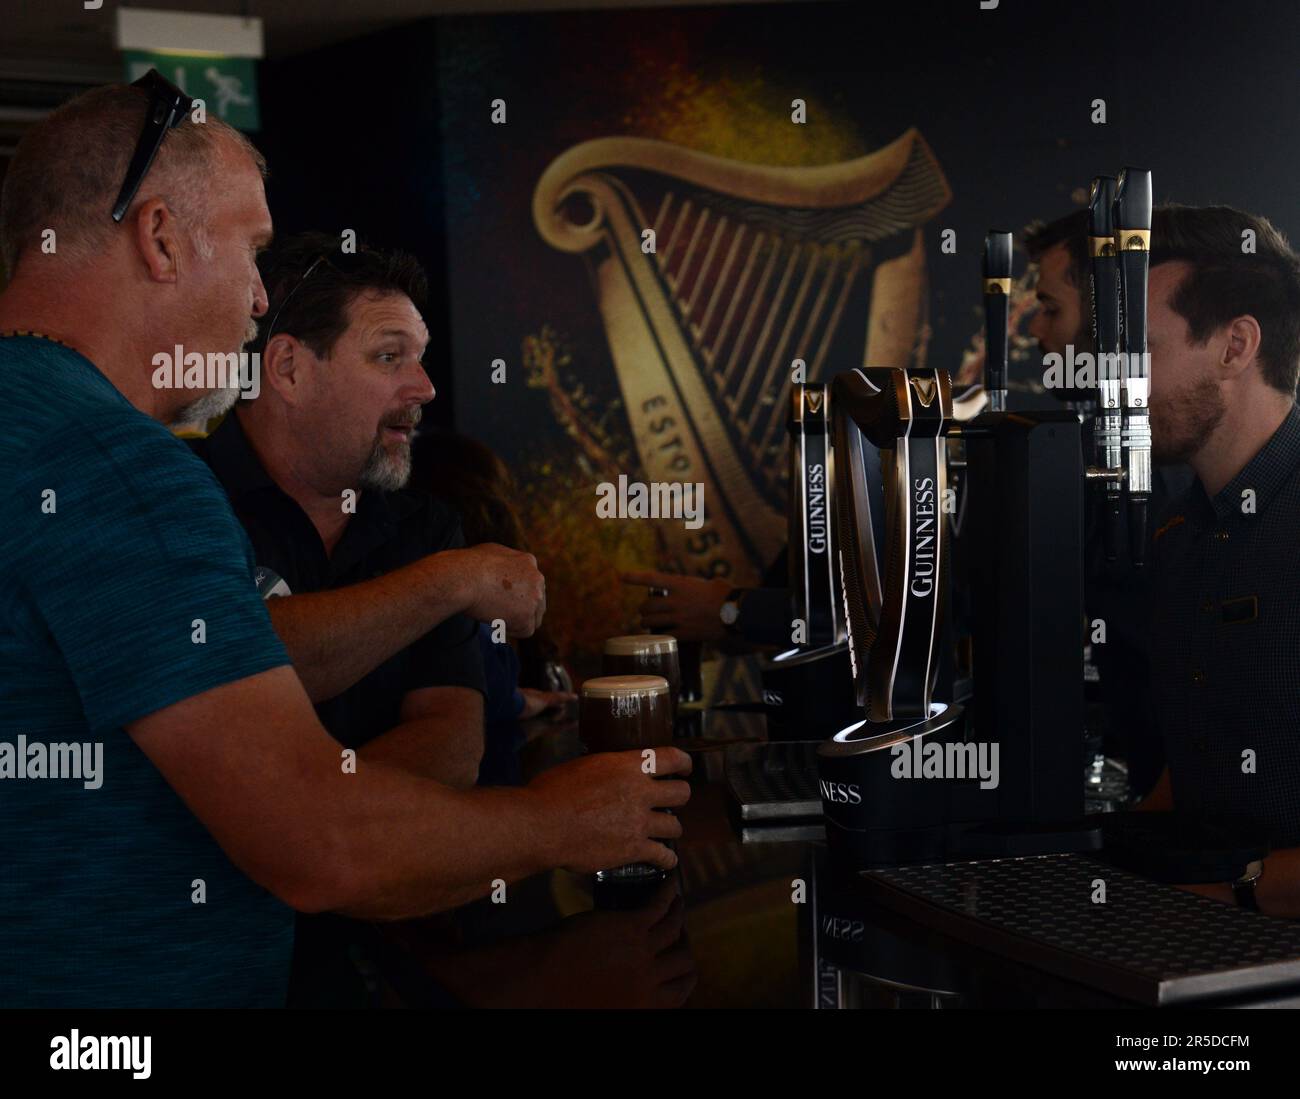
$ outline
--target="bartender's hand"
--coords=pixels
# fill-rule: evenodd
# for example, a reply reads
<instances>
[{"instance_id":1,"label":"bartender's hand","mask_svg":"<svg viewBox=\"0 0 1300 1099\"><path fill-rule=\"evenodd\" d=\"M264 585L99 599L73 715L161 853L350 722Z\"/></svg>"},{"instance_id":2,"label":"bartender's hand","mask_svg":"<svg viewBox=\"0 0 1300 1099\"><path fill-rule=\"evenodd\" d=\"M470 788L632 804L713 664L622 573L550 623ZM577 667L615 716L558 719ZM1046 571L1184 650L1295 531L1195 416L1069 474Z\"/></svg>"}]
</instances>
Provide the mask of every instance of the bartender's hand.
<instances>
[{"instance_id":1,"label":"bartender's hand","mask_svg":"<svg viewBox=\"0 0 1300 1099\"><path fill-rule=\"evenodd\" d=\"M443 551L439 556L453 562L460 582L464 584L467 597L465 611L468 616L482 622L504 619L508 634L513 637L530 637L541 624L546 609L545 580L533 555L491 542L465 548Z\"/></svg>"},{"instance_id":2,"label":"bartender's hand","mask_svg":"<svg viewBox=\"0 0 1300 1099\"><path fill-rule=\"evenodd\" d=\"M646 587L652 591L639 609L643 627L649 631L668 633L682 641L722 641L728 636L720 617L721 606L736 585L727 579L705 579L655 571L621 573L622 582ZM655 589L667 590L666 596L654 594Z\"/></svg>"}]
</instances>

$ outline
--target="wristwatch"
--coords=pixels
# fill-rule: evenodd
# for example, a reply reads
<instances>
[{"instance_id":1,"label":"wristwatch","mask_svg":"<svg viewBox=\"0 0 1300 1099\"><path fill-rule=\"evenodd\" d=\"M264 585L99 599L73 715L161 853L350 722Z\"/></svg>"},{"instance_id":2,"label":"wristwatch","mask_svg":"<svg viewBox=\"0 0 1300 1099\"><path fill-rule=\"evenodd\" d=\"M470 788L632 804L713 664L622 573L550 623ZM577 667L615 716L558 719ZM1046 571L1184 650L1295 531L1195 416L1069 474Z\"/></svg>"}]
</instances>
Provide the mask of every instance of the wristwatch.
<instances>
[{"instance_id":1,"label":"wristwatch","mask_svg":"<svg viewBox=\"0 0 1300 1099\"><path fill-rule=\"evenodd\" d=\"M1248 864L1242 876L1234 881L1231 886L1234 898L1239 907L1256 912L1260 911L1256 895L1256 886L1263 873L1263 860L1255 860Z\"/></svg>"},{"instance_id":2,"label":"wristwatch","mask_svg":"<svg viewBox=\"0 0 1300 1099\"><path fill-rule=\"evenodd\" d=\"M738 588L730 591L720 608L720 619L727 633L734 636L739 636L742 632L739 626L739 620L742 600L746 590Z\"/></svg>"}]
</instances>

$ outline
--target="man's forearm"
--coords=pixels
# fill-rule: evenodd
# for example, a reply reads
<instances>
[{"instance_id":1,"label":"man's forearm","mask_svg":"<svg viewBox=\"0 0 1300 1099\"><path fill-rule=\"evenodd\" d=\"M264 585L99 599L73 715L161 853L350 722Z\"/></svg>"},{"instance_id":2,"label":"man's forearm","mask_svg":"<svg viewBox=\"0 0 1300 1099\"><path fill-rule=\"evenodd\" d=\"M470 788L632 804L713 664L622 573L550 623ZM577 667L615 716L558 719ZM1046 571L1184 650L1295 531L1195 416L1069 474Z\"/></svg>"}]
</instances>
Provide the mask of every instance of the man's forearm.
<instances>
[{"instance_id":1,"label":"man's forearm","mask_svg":"<svg viewBox=\"0 0 1300 1099\"><path fill-rule=\"evenodd\" d=\"M305 693L290 668L283 666L195 695L131 723L127 732L240 870L290 906L306 912L343 911L382 920L422 915L454 907L489 892L495 879L511 882L557 865L584 844L576 822L533 789L482 789L461 792L386 764L362 761L350 768L340 746L316 721Z\"/></svg>"},{"instance_id":2,"label":"man's forearm","mask_svg":"<svg viewBox=\"0 0 1300 1099\"><path fill-rule=\"evenodd\" d=\"M1264 861L1263 873L1256 886L1256 898L1262 912L1271 915L1295 919L1300 917L1300 848L1288 848L1272 852Z\"/></svg>"},{"instance_id":3,"label":"man's forearm","mask_svg":"<svg viewBox=\"0 0 1300 1099\"><path fill-rule=\"evenodd\" d=\"M462 905L489 893L497 880L511 883L555 866L550 835L552 824L537 808L528 790L484 789L456 791L384 764L361 762L355 775L340 776L337 798L332 798L332 835L345 871L337 888L340 894L321 907L359 918L387 920L417 917Z\"/></svg>"},{"instance_id":4,"label":"man's forearm","mask_svg":"<svg viewBox=\"0 0 1300 1099\"><path fill-rule=\"evenodd\" d=\"M1300 918L1300 848L1289 848L1271 852L1263 862L1263 873L1256 885L1256 901L1262 914L1292 919ZM1182 887L1187 890L1226 903L1235 903L1231 882L1224 882Z\"/></svg>"},{"instance_id":5,"label":"man's forearm","mask_svg":"<svg viewBox=\"0 0 1300 1099\"><path fill-rule=\"evenodd\" d=\"M392 656L406 648L451 616L463 611L469 602L465 580L448 554L454 550L428 556L376 579L334 590L269 599L266 603L274 628L285 645L296 672L313 702L321 702L340 694Z\"/></svg>"},{"instance_id":6,"label":"man's forearm","mask_svg":"<svg viewBox=\"0 0 1300 1099\"><path fill-rule=\"evenodd\" d=\"M1167 766L1162 772L1155 786L1140 803L1133 807L1135 811L1167 812L1173 810L1173 800L1170 773Z\"/></svg>"},{"instance_id":7,"label":"man's forearm","mask_svg":"<svg viewBox=\"0 0 1300 1099\"><path fill-rule=\"evenodd\" d=\"M480 714L476 721L463 715L427 716L401 723L369 743L359 751L360 762L382 762L442 783L455 789L469 789L475 785L484 750L483 722Z\"/></svg>"}]
</instances>

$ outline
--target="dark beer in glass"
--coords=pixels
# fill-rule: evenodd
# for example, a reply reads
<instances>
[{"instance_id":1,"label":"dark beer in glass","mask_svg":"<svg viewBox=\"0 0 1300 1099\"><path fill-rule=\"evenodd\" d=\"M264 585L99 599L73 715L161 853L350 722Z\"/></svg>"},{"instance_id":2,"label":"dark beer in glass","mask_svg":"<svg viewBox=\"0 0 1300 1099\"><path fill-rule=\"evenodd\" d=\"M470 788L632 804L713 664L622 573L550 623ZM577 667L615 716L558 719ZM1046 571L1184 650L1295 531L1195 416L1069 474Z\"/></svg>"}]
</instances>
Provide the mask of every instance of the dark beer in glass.
<instances>
[{"instance_id":1,"label":"dark beer in glass","mask_svg":"<svg viewBox=\"0 0 1300 1099\"><path fill-rule=\"evenodd\" d=\"M669 635L644 634L613 637L604 642L603 674L607 676L628 675L662 676L668 682L671 704L671 719L675 722L681 694L681 676L677 640Z\"/></svg>"},{"instance_id":2,"label":"dark beer in glass","mask_svg":"<svg viewBox=\"0 0 1300 1099\"><path fill-rule=\"evenodd\" d=\"M637 750L670 745L672 738L672 708L670 688L665 677L654 675L617 675L590 679L581 686L579 708L579 735L590 752ZM665 879L665 872L649 864L635 863L596 872L597 897L611 888L636 887L638 891ZM599 907L621 907L621 904L601 903Z\"/></svg>"}]
</instances>

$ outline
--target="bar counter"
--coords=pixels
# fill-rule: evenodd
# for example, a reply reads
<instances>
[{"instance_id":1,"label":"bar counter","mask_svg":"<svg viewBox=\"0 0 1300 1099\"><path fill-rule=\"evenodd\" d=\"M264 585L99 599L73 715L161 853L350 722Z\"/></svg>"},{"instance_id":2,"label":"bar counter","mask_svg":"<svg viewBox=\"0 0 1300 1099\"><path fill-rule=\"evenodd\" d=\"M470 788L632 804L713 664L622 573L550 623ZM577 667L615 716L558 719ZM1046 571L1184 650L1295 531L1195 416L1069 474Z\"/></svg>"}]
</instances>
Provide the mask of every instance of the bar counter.
<instances>
[{"instance_id":1,"label":"bar counter","mask_svg":"<svg viewBox=\"0 0 1300 1099\"><path fill-rule=\"evenodd\" d=\"M745 821L726 778L726 751L767 740L762 714L708 710L687 713L677 740L695 759L692 800L681 812L680 867L644 906L624 911L594 910L592 878L560 870L511 885L502 901L486 899L450 914L394 926L376 955L376 1002L379 1006L801 1008L1039 1008L1300 1006L1300 923L1250 913L1122 871L1090 855L1048 855L845 873L835 868L816 822L765 824L752 807ZM575 721L531 724L522 756L526 777L582 752ZM792 743L764 780L791 799L808 790L811 742ZM731 786L745 783L733 754ZM1106 884L1106 903L1094 900L1098 880Z\"/></svg>"}]
</instances>

